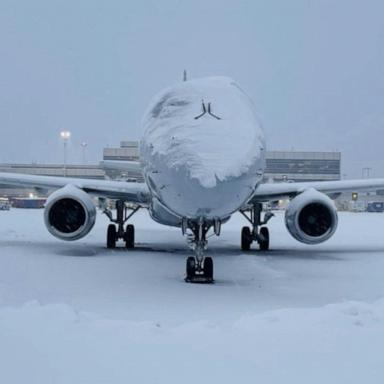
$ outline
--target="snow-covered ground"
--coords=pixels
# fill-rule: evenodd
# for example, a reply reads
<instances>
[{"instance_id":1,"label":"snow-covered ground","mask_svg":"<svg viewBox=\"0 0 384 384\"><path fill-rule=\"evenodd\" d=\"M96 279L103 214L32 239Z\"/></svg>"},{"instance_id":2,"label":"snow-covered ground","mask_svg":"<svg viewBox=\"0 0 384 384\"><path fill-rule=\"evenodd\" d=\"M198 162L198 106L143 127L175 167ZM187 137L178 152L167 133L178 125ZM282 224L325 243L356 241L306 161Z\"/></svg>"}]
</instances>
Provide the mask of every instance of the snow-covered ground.
<instances>
[{"instance_id":1,"label":"snow-covered ground","mask_svg":"<svg viewBox=\"0 0 384 384\"><path fill-rule=\"evenodd\" d=\"M246 221L238 215L223 227L221 238L211 238L209 253L215 256L215 285L191 285L183 282L185 260L189 252L179 230L161 226L151 221L144 211L135 216L137 248L128 252L123 249L109 250L105 248L106 219L100 214L94 230L87 238L74 243L61 242L53 238L44 227L43 210L14 210L0 213L0 383L197 383L383 383L384 377L384 214L340 213L338 231L330 241L318 246L306 246L293 240L284 227L282 213L270 221L272 251L243 253L239 248L240 228Z\"/></svg>"}]
</instances>

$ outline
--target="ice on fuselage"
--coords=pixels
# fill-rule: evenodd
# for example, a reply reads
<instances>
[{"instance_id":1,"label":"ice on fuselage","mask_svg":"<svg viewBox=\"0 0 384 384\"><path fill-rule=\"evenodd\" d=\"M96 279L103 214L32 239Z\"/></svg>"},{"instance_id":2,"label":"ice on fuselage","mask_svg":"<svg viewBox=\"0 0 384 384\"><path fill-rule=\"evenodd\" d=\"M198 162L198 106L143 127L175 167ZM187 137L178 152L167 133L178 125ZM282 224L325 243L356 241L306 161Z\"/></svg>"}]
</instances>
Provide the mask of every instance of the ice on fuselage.
<instances>
[{"instance_id":1,"label":"ice on fuselage","mask_svg":"<svg viewBox=\"0 0 384 384\"><path fill-rule=\"evenodd\" d=\"M210 188L215 187L218 181L223 181L229 178L240 176L245 173L264 155L260 153L265 149L263 133L254 111L254 106L248 97L236 84L232 79L225 77L212 77L183 82L167 89L155 97L148 109L143 119L143 126L145 130L141 150L144 156L159 157L169 169L186 168L192 178L198 180L203 187ZM207 106L211 103L212 112L218 119L207 113L196 119L202 112L202 102Z\"/></svg>"}]
</instances>

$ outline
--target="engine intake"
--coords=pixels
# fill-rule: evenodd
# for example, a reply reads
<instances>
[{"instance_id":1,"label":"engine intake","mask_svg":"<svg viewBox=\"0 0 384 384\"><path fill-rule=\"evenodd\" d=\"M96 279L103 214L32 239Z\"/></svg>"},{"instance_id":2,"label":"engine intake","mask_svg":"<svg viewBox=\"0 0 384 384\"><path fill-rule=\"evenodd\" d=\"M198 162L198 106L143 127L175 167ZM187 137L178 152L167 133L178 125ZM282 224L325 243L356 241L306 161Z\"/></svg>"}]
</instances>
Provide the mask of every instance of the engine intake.
<instances>
[{"instance_id":1,"label":"engine intake","mask_svg":"<svg viewBox=\"0 0 384 384\"><path fill-rule=\"evenodd\" d=\"M308 244L316 244L321 243L327 240L333 235L336 230L338 221L337 212L332 201L328 196L313 189L309 189L292 199L287 209L285 215L285 222L288 230L293 237L299 241Z\"/></svg>"},{"instance_id":2,"label":"engine intake","mask_svg":"<svg viewBox=\"0 0 384 384\"><path fill-rule=\"evenodd\" d=\"M95 224L96 216L96 208L89 195L75 186L69 185L51 194L46 203L44 215L45 223L49 232L56 237L65 240L76 240L82 238L88 234Z\"/></svg>"}]
</instances>

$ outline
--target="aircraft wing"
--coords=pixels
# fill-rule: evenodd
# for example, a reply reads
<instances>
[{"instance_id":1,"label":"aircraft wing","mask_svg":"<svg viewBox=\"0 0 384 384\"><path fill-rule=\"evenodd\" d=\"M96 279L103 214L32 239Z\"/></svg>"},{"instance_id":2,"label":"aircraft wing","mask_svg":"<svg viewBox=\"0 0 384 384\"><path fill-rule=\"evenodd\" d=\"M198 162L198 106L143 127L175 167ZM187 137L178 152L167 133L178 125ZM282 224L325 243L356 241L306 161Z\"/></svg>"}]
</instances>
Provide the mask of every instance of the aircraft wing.
<instances>
[{"instance_id":1,"label":"aircraft wing","mask_svg":"<svg viewBox=\"0 0 384 384\"><path fill-rule=\"evenodd\" d=\"M263 202L277 200L284 198L289 198L293 197L309 188L313 188L326 194L335 194L344 192L375 191L380 189L384 189L384 179L362 179L358 180L347 180L329 181L307 182L298 182L270 183L260 184L256 189L255 193L249 203L256 202Z\"/></svg>"},{"instance_id":2,"label":"aircraft wing","mask_svg":"<svg viewBox=\"0 0 384 384\"><path fill-rule=\"evenodd\" d=\"M147 204L151 198L146 184L141 183L118 181L85 179L79 178L54 177L48 176L30 175L15 173L0 173L0 184L27 187L31 187L49 189L57 189L65 186L69 184L73 185L86 192L97 196L116 199L121 199L129 202L141 204Z\"/></svg>"},{"instance_id":3,"label":"aircraft wing","mask_svg":"<svg viewBox=\"0 0 384 384\"><path fill-rule=\"evenodd\" d=\"M100 166L104 169L114 170L125 171L129 171L133 172L142 173L142 169L139 161L130 161L122 160L124 161L116 160L105 160L100 162Z\"/></svg>"}]
</instances>

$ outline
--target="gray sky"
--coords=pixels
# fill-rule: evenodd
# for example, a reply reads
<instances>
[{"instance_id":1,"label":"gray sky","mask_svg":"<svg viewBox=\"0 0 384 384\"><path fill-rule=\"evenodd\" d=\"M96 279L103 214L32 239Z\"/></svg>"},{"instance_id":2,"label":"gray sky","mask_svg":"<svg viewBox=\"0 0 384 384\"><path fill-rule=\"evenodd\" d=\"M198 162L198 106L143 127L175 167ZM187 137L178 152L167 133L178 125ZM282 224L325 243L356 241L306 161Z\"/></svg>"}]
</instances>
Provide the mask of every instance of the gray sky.
<instances>
[{"instance_id":1,"label":"gray sky","mask_svg":"<svg viewBox=\"0 0 384 384\"><path fill-rule=\"evenodd\" d=\"M344 171L350 177L361 177L361 167L372 166L374 176L384 176L384 97L384 3L380 0L337 0L192 1L163 0L159 1L35 0L0 0L0 162L62 162L63 154L58 132L65 128L73 132L68 154L71 162L81 162L80 142L88 141L87 158L91 163L101 160L103 145L117 146L122 139L139 139L141 134L140 119L152 95L164 87L180 80L185 67L193 78L208 75L227 75L233 77L254 100L266 132L269 149L342 150Z\"/></svg>"}]
</instances>

